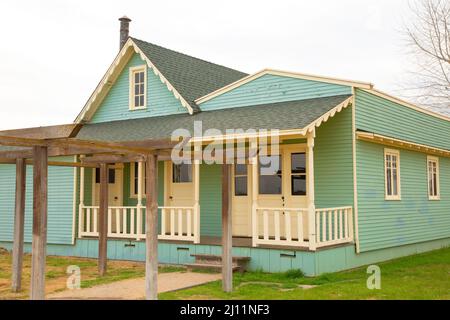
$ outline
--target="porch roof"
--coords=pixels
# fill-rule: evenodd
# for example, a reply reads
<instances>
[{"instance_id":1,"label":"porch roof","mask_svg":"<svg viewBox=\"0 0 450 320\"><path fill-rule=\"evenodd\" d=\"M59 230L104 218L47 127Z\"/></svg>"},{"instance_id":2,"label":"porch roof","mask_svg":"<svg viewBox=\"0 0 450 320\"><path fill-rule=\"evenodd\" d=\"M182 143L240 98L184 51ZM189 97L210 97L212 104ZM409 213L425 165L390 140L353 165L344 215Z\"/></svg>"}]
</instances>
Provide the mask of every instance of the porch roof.
<instances>
[{"instance_id":1,"label":"porch roof","mask_svg":"<svg viewBox=\"0 0 450 320\"><path fill-rule=\"evenodd\" d=\"M325 97L303 100L274 103L234 108L200 112L193 115L183 114L135 119L83 125L76 138L101 141L128 141L170 138L174 129L183 128L193 132L194 121L202 121L202 130L217 129L225 133L226 129L277 129L281 130L300 129L307 127L320 118L348 99L352 95L340 95L338 96Z\"/></svg>"}]
</instances>

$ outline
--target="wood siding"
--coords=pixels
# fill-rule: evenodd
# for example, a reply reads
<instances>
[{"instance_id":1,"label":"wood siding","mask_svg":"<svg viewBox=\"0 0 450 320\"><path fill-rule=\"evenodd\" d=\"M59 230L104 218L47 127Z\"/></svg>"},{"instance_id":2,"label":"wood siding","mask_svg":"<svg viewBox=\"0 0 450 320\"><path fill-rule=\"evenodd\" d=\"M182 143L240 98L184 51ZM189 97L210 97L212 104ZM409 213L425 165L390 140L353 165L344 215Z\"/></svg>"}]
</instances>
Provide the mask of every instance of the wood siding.
<instances>
[{"instance_id":1,"label":"wood siding","mask_svg":"<svg viewBox=\"0 0 450 320\"><path fill-rule=\"evenodd\" d=\"M147 98L147 105L146 109L138 110L129 110L129 68L145 64L138 54L134 54L121 73L92 118L91 123L96 123L128 119L132 119L183 113L188 112L168 89L166 85L161 82L159 77L154 74L152 70L147 67L147 86L146 90Z\"/></svg>"},{"instance_id":2,"label":"wood siding","mask_svg":"<svg viewBox=\"0 0 450 320\"><path fill-rule=\"evenodd\" d=\"M221 213L222 198L221 191L222 193L221 182L221 165L215 164L211 165L201 164L200 167L200 234L203 236L221 236L222 232Z\"/></svg>"},{"instance_id":3,"label":"wood siding","mask_svg":"<svg viewBox=\"0 0 450 320\"><path fill-rule=\"evenodd\" d=\"M200 105L201 110L212 110L248 106L279 102L301 100L323 97L338 95L351 94L351 87L309 80L305 80L296 78L271 75L265 75L232 90L216 97Z\"/></svg>"}]
</instances>

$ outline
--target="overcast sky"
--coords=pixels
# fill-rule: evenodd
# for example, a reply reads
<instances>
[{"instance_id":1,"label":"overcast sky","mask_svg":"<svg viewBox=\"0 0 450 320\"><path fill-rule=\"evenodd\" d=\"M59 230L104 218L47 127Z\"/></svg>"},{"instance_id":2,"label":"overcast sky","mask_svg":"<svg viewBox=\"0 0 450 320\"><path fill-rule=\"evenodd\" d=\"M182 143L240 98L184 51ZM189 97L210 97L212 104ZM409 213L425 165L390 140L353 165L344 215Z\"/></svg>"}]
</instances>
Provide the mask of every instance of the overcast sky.
<instances>
[{"instance_id":1,"label":"overcast sky","mask_svg":"<svg viewBox=\"0 0 450 320\"><path fill-rule=\"evenodd\" d=\"M42 0L37 1L1 0L0 8L0 129L72 123L117 53L119 44L119 17L125 15L132 19L130 35L138 38L249 73L254 73L266 67L371 82L379 89L396 94L407 70L411 67L401 32L403 21L408 18L408 0L306 0L248 1L241 0L213 1L209 0L171 1L92 1Z\"/></svg>"}]
</instances>

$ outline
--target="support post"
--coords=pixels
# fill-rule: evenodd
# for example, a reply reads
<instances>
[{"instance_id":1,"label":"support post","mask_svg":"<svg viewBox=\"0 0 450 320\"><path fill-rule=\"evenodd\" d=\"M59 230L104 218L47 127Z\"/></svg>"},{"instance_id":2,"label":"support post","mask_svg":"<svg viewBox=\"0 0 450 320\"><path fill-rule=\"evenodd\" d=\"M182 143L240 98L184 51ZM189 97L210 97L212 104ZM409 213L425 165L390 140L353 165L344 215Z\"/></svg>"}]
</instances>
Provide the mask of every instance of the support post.
<instances>
[{"instance_id":1,"label":"support post","mask_svg":"<svg viewBox=\"0 0 450 320\"><path fill-rule=\"evenodd\" d=\"M80 200L78 218L78 237L81 237L81 235L83 231L84 221L84 217L83 208L85 204L84 202L85 190L84 192L85 186L85 168L81 166L80 171Z\"/></svg>"},{"instance_id":2,"label":"support post","mask_svg":"<svg viewBox=\"0 0 450 320\"><path fill-rule=\"evenodd\" d=\"M137 205L137 215L136 224L137 222L136 231L137 235L136 239L140 241L140 236L142 233L142 211L143 201L142 203L143 195L143 185L144 187L143 180L144 175L143 171L143 167L144 163L142 161L138 162L138 176Z\"/></svg>"},{"instance_id":3,"label":"support post","mask_svg":"<svg viewBox=\"0 0 450 320\"><path fill-rule=\"evenodd\" d=\"M232 292L232 220L231 183L231 164L224 163L222 166L222 287L224 292Z\"/></svg>"},{"instance_id":4,"label":"support post","mask_svg":"<svg viewBox=\"0 0 450 320\"><path fill-rule=\"evenodd\" d=\"M257 140L251 142L251 152L253 153L253 157L251 159L251 177L252 187L251 191L252 203L252 246L255 247L257 246L256 242L258 237L257 205L258 187L258 169L257 146Z\"/></svg>"},{"instance_id":5,"label":"support post","mask_svg":"<svg viewBox=\"0 0 450 320\"><path fill-rule=\"evenodd\" d=\"M98 231L99 237L98 242L99 246L98 255L98 271L100 276L104 276L106 274L107 266L107 239L108 217L108 165L105 163L100 163L100 196L99 203L98 226Z\"/></svg>"},{"instance_id":6,"label":"support post","mask_svg":"<svg viewBox=\"0 0 450 320\"><path fill-rule=\"evenodd\" d=\"M307 134L307 179L308 209L308 234L309 248L312 252L316 250L316 221L315 204L314 181L314 150L315 129L313 131Z\"/></svg>"},{"instance_id":7,"label":"support post","mask_svg":"<svg viewBox=\"0 0 450 320\"><path fill-rule=\"evenodd\" d=\"M32 255L31 282L30 299L35 300L43 300L45 297L45 275L46 253L47 231L47 216L48 184L47 186L48 178L48 157L47 159L48 151L47 147L39 146L34 146L33 151L34 168L33 171L33 222Z\"/></svg>"},{"instance_id":8,"label":"support post","mask_svg":"<svg viewBox=\"0 0 450 320\"><path fill-rule=\"evenodd\" d=\"M158 197L157 179L158 175L157 170L157 155L151 154L147 155L146 170L146 249L146 264L145 283L146 300L157 300L157 287L158 265L158 205L157 201Z\"/></svg>"},{"instance_id":9,"label":"support post","mask_svg":"<svg viewBox=\"0 0 450 320\"><path fill-rule=\"evenodd\" d=\"M200 161L199 157L201 152L202 145L194 145L194 156L195 154L194 163L194 243L200 243L200 207L199 203L200 191Z\"/></svg>"},{"instance_id":10,"label":"support post","mask_svg":"<svg viewBox=\"0 0 450 320\"><path fill-rule=\"evenodd\" d=\"M16 159L16 183L15 206L14 235L12 259L12 292L18 292L21 290L21 284L23 261L24 230L25 206L26 182L26 159Z\"/></svg>"}]
</instances>

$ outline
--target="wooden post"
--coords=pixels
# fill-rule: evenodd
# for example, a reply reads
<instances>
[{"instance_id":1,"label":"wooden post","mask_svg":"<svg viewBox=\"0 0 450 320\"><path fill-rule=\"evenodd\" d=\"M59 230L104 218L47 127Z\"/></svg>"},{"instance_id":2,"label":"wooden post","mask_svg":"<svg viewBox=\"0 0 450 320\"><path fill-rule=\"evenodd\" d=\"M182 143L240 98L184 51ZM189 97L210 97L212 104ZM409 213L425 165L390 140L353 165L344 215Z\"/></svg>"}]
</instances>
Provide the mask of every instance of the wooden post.
<instances>
[{"instance_id":1,"label":"wooden post","mask_svg":"<svg viewBox=\"0 0 450 320\"><path fill-rule=\"evenodd\" d=\"M158 265L158 202L157 204L158 194L157 179L158 175L157 170L157 156L153 154L149 154L147 158L146 167L146 199L147 197L146 206L146 280L145 278L146 285L145 289L146 293L146 300L157 300L157 287Z\"/></svg>"},{"instance_id":2,"label":"wooden post","mask_svg":"<svg viewBox=\"0 0 450 320\"><path fill-rule=\"evenodd\" d=\"M224 163L222 166L222 283L223 291L228 292L232 292L232 221L231 188L232 184L231 177L231 164Z\"/></svg>"},{"instance_id":3,"label":"wooden post","mask_svg":"<svg viewBox=\"0 0 450 320\"><path fill-rule=\"evenodd\" d=\"M194 207L194 243L200 243L200 207L199 203L200 195L200 160L198 155L201 153L202 147L201 145L195 145L194 148L195 153L194 164Z\"/></svg>"},{"instance_id":4,"label":"wooden post","mask_svg":"<svg viewBox=\"0 0 450 320\"><path fill-rule=\"evenodd\" d=\"M314 178L314 146L315 130L312 132L307 134L307 179L308 211L308 234L309 248L312 252L316 250L316 224L315 201Z\"/></svg>"},{"instance_id":5,"label":"wooden post","mask_svg":"<svg viewBox=\"0 0 450 320\"><path fill-rule=\"evenodd\" d=\"M106 272L107 268L107 239L108 217L108 165L105 163L100 163L100 191L98 223L99 242L98 259L98 270L100 276L104 276Z\"/></svg>"},{"instance_id":6,"label":"wooden post","mask_svg":"<svg viewBox=\"0 0 450 320\"><path fill-rule=\"evenodd\" d=\"M46 253L47 231L47 205L48 195L47 193L48 187L47 183L48 179L47 155L48 151L47 147L37 146L33 148L34 169L33 170L33 220L32 257L31 280L30 300L43 300L45 297L45 275Z\"/></svg>"},{"instance_id":7,"label":"wooden post","mask_svg":"<svg viewBox=\"0 0 450 320\"><path fill-rule=\"evenodd\" d=\"M136 231L137 235L136 240L141 240L140 236L142 233L142 219L143 191L144 181L143 183L144 174L143 169L144 164L141 160L138 163L138 180L137 201L137 211L136 222L137 226L136 227Z\"/></svg>"},{"instance_id":8,"label":"wooden post","mask_svg":"<svg viewBox=\"0 0 450 320\"><path fill-rule=\"evenodd\" d=\"M257 246L256 242L258 238L258 228L257 211L257 207L258 201L257 203L258 193L258 168L257 145L257 141L251 141L251 152L255 153L251 160L251 178L252 186L251 190L252 208L252 246L255 247Z\"/></svg>"},{"instance_id":9,"label":"wooden post","mask_svg":"<svg viewBox=\"0 0 450 320\"><path fill-rule=\"evenodd\" d=\"M25 207L26 183L26 159L16 159L16 183L15 206L14 234L14 238L12 260L12 292L18 292L21 290L21 283L23 260L24 229Z\"/></svg>"},{"instance_id":10,"label":"wooden post","mask_svg":"<svg viewBox=\"0 0 450 320\"><path fill-rule=\"evenodd\" d=\"M85 183L85 168L81 166L80 171L80 199L78 215L78 237L81 237L81 233L83 232L84 217L83 214L83 208L85 204L84 201L85 191L84 193Z\"/></svg>"}]
</instances>

